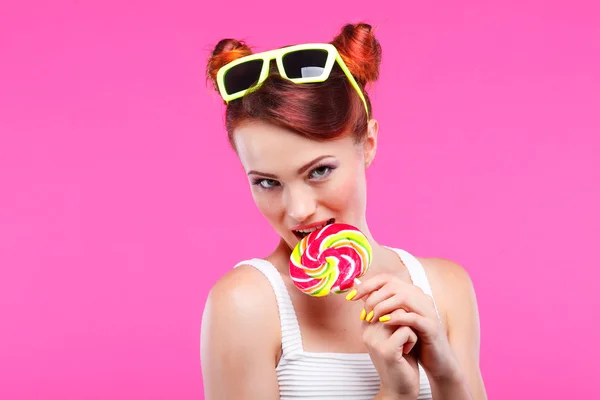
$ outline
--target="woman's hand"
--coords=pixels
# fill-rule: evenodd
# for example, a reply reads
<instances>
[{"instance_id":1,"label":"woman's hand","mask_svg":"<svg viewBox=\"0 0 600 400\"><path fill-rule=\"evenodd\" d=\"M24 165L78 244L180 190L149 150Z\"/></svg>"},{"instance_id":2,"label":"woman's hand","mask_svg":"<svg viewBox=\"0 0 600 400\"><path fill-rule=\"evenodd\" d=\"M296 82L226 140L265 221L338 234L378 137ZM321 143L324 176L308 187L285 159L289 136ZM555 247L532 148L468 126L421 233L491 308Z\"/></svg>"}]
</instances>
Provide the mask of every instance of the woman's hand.
<instances>
[{"instance_id":1,"label":"woman's hand","mask_svg":"<svg viewBox=\"0 0 600 400\"><path fill-rule=\"evenodd\" d=\"M417 341L417 336L410 327L400 327L389 324L375 324L365 321L363 325L363 338L374 366L380 378L380 390L376 399L387 400L416 399L420 390L420 382L419 371L416 356L410 353ZM364 320L365 313L363 312L360 318Z\"/></svg>"},{"instance_id":2,"label":"woman's hand","mask_svg":"<svg viewBox=\"0 0 600 400\"><path fill-rule=\"evenodd\" d=\"M417 335L419 343L416 355L420 363L431 378L440 381L451 381L460 375L458 365L454 357L449 343L438 318L432 297L424 293L420 288L397 277L389 274L381 274L364 281L355 288L356 294L352 292L347 297L350 301L363 300L365 304L366 318L367 323L387 327L381 332L407 332L407 328ZM400 363L407 362L402 356L396 360ZM409 342L410 349L414 346L413 342ZM402 341L398 340L392 343L397 344Z\"/></svg>"}]
</instances>

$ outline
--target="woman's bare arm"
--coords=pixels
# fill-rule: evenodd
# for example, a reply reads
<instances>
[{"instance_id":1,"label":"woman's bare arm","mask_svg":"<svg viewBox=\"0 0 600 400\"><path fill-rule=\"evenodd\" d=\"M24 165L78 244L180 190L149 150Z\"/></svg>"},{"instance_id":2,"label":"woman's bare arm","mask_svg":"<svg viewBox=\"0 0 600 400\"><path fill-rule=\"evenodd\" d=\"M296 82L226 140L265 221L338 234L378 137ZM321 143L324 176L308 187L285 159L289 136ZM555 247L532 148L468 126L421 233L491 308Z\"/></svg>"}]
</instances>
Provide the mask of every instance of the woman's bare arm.
<instances>
[{"instance_id":1,"label":"woman's bare arm","mask_svg":"<svg viewBox=\"0 0 600 400\"><path fill-rule=\"evenodd\" d=\"M432 277L431 282L435 297L439 297L444 306L448 327L448 339L462 373L464 380L473 400L487 400L487 395L480 367L480 324L478 306L475 291L470 277L465 269L455 262L444 259L428 259L424 265L428 266L428 274Z\"/></svg>"},{"instance_id":2,"label":"woman's bare arm","mask_svg":"<svg viewBox=\"0 0 600 400\"><path fill-rule=\"evenodd\" d=\"M221 278L210 291L205 307L201 327L201 362L205 399L210 400L232 399L241 400L279 400L278 380L275 371L281 340L278 312L273 290L261 272L249 266L240 266Z\"/></svg>"}]
</instances>

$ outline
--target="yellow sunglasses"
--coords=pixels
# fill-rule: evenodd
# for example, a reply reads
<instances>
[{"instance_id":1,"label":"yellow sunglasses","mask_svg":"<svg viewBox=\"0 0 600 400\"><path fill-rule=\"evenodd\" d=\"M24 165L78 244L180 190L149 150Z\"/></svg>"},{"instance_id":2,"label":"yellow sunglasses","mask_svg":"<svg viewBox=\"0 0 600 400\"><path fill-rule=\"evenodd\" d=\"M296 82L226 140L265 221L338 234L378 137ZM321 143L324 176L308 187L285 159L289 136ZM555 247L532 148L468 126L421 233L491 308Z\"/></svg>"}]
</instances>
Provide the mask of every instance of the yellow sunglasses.
<instances>
[{"instance_id":1,"label":"yellow sunglasses","mask_svg":"<svg viewBox=\"0 0 600 400\"><path fill-rule=\"evenodd\" d=\"M333 44L325 43L311 43L291 46L250 55L235 60L219 69L217 76L217 84L221 95L226 103L244 96L250 91L259 86L268 77L270 60L275 59L280 76L297 84L322 82L327 80L336 61L343 71L363 102L368 117L369 113L367 103L359 86Z\"/></svg>"}]
</instances>

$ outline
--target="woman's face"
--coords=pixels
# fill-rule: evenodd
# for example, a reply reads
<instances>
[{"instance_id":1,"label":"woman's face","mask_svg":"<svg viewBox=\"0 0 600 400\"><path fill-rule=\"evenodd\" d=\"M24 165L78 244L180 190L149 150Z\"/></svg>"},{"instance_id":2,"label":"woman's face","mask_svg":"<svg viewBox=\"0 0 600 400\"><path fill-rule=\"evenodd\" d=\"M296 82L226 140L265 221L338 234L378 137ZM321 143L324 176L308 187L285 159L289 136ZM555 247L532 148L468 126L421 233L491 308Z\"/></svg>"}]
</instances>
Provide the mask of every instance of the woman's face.
<instances>
[{"instance_id":1,"label":"woman's face","mask_svg":"<svg viewBox=\"0 0 600 400\"><path fill-rule=\"evenodd\" d=\"M305 138L285 129L259 121L255 121L244 124L236 129L234 139L238 155L248 177L253 198L258 208L272 226L292 249L307 233L333 221L351 224L362 230L367 230L365 218L366 194L365 169L373 159L376 147L377 124L373 119L370 124L368 138L361 144L356 144L350 134L332 141L319 142Z\"/></svg>"}]
</instances>

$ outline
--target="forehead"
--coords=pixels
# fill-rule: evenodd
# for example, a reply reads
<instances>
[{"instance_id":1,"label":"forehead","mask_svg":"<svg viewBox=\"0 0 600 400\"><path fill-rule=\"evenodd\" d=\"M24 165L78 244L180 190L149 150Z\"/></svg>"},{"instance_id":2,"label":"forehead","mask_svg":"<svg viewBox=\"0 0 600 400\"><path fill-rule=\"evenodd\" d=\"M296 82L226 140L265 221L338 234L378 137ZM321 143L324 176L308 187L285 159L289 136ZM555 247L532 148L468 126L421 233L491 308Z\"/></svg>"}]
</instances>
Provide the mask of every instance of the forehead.
<instances>
[{"instance_id":1,"label":"forehead","mask_svg":"<svg viewBox=\"0 0 600 400\"><path fill-rule=\"evenodd\" d=\"M338 157L345 157L354 153L355 147L352 139L349 134L339 139L324 141L311 140L281 127L258 121L242 125L235 130L234 139L239 158L246 169L259 169L264 172L285 167L295 168L317 157L328 154Z\"/></svg>"}]
</instances>

